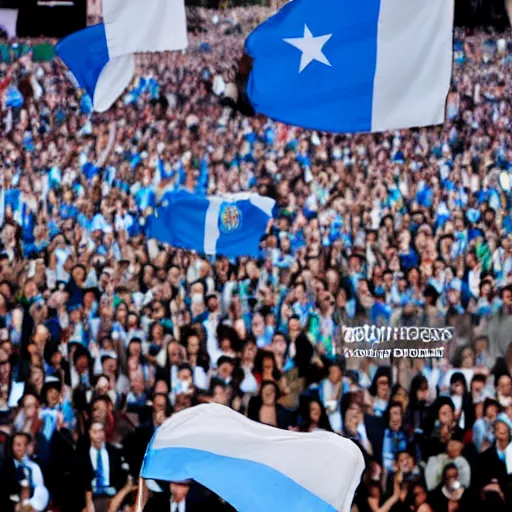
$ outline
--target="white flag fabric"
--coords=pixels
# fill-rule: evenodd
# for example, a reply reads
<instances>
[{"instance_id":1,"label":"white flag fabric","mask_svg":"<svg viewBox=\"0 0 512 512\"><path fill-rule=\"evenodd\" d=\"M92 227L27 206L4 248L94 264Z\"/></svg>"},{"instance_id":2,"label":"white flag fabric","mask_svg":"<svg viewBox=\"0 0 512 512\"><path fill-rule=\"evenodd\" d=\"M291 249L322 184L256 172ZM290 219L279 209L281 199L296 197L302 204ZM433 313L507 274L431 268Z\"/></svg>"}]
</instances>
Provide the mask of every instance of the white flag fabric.
<instances>
[{"instance_id":1,"label":"white flag fabric","mask_svg":"<svg viewBox=\"0 0 512 512\"><path fill-rule=\"evenodd\" d=\"M82 88L86 90L93 100L94 110L101 112L108 110L128 86L133 78L135 70L135 53L183 50L188 46L184 0L103 0L103 23L92 26L73 34L60 41L56 49L57 54L69 68Z\"/></svg>"},{"instance_id":2,"label":"white flag fabric","mask_svg":"<svg viewBox=\"0 0 512 512\"><path fill-rule=\"evenodd\" d=\"M258 512L274 510L281 512L309 511L314 512L350 512L353 498L365 466L361 450L350 440L326 431L303 433L285 431L255 422L229 408L216 404L206 404L187 409L174 415L159 427L148 447L141 471L141 477L145 479L183 482L192 479L213 491L239 511L248 512Z\"/></svg>"},{"instance_id":3,"label":"white flag fabric","mask_svg":"<svg viewBox=\"0 0 512 512\"><path fill-rule=\"evenodd\" d=\"M0 11L0 28L6 32L8 38L16 38L16 32L18 13L18 9L8 9L2 8Z\"/></svg>"}]
</instances>

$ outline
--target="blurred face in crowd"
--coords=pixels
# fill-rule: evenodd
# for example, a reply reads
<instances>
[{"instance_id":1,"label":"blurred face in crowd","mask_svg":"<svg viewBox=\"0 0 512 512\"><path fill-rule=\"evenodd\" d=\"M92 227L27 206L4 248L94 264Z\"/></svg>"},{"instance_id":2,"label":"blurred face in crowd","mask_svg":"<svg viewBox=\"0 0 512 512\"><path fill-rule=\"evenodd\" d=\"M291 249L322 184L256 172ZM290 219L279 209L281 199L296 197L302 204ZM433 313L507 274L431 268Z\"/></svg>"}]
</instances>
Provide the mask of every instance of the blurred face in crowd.
<instances>
[{"instance_id":1,"label":"blurred face in crowd","mask_svg":"<svg viewBox=\"0 0 512 512\"><path fill-rule=\"evenodd\" d=\"M256 338L257 337L264 335L265 329L265 325L263 316L259 314L255 314L252 321L252 332Z\"/></svg>"},{"instance_id":2,"label":"blurred face in crowd","mask_svg":"<svg viewBox=\"0 0 512 512\"><path fill-rule=\"evenodd\" d=\"M171 483L170 488L171 494L174 502L179 503L183 502L186 498L191 487L187 484L179 483Z\"/></svg>"},{"instance_id":3,"label":"blurred face in crowd","mask_svg":"<svg viewBox=\"0 0 512 512\"><path fill-rule=\"evenodd\" d=\"M492 404L487 407L485 412L485 416L488 420L492 422L495 421L498 414L498 409L496 405Z\"/></svg>"},{"instance_id":4,"label":"blurred face in crowd","mask_svg":"<svg viewBox=\"0 0 512 512\"><path fill-rule=\"evenodd\" d=\"M426 503L427 501L427 493L424 487L420 486L421 485L417 485L413 487L412 492L415 507L417 508Z\"/></svg>"},{"instance_id":5,"label":"blurred face in crowd","mask_svg":"<svg viewBox=\"0 0 512 512\"><path fill-rule=\"evenodd\" d=\"M424 382L419 388L416 393L417 398L418 402L427 402L429 399L430 391L429 393L428 383Z\"/></svg>"},{"instance_id":6,"label":"blurred face in crowd","mask_svg":"<svg viewBox=\"0 0 512 512\"><path fill-rule=\"evenodd\" d=\"M386 399L389 395L390 392L389 381L388 377L382 376L377 379L377 395L379 398Z\"/></svg>"},{"instance_id":7,"label":"blurred face in crowd","mask_svg":"<svg viewBox=\"0 0 512 512\"><path fill-rule=\"evenodd\" d=\"M192 406L191 396L188 394L180 394L176 396L176 400L174 408L174 412L179 412Z\"/></svg>"},{"instance_id":8,"label":"blurred face in crowd","mask_svg":"<svg viewBox=\"0 0 512 512\"><path fill-rule=\"evenodd\" d=\"M456 395L461 396L464 394L464 384L462 381L458 380L452 384L451 387L451 391L452 395Z\"/></svg>"},{"instance_id":9,"label":"blurred face in crowd","mask_svg":"<svg viewBox=\"0 0 512 512\"><path fill-rule=\"evenodd\" d=\"M230 354L233 350L231 340L228 336L225 336L220 339L219 344L221 350L226 354Z\"/></svg>"},{"instance_id":10,"label":"blurred face in crowd","mask_svg":"<svg viewBox=\"0 0 512 512\"><path fill-rule=\"evenodd\" d=\"M498 381L498 383L497 390L500 395L506 397L512 396L512 379L506 375L502 375Z\"/></svg>"},{"instance_id":11,"label":"blurred face in crowd","mask_svg":"<svg viewBox=\"0 0 512 512\"><path fill-rule=\"evenodd\" d=\"M409 453L405 452L403 452L398 455L397 459L397 463L398 467L402 470L403 473L406 473L411 472L414 466L414 460Z\"/></svg>"},{"instance_id":12,"label":"blurred face in crowd","mask_svg":"<svg viewBox=\"0 0 512 512\"><path fill-rule=\"evenodd\" d=\"M88 356L82 355L77 360L75 365L76 369L79 374L83 374L84 372L88 371L89 367L89 361L87 357Z\"/></svg>"},{"instance_id":13,"label":"blurred face in crowd","mask_svg":"<svg viewBox=\"0 0 512 512\"><path fill-rule=\"evenodd\" d=\"M121 304L117 307L115 315L116 319L120 324L125 325L125 324L127 317L127 313L128 311L125 304Z\"/></svg>"},{"instance_id":14,"label":"blurred face in crowd","mask_svg":"<svg viewBox=\"0 0 512 512\"><path fill-rule=\"evenodd\" d=\"M474 367L475 363L475 354L472 348L466 348L462 351L461 358L461 368L470 369Z\"/></svg>"},{"instance_id":15,"label":"blurred face in crowd","mask_svg":"<svg viewBox=\"0 0 512 512\"><path fill-rule=\"evenodd\" d=\"M37 367L32 367L30 380L37 390L41 389L44 383L44 374L41 368Z\"/></svg>"},{"instance_id":16,"label":"blurred face in crowd","mask_svg":"<svg viewBox=\"0 0 512 512\"><path fill-rule=\"evenodd\" d=\"M178 379L183 382L187 382L191 384L193 380L192 374L189 368L183 368L178 371Z\"/></svg>"},{"instance_id":17,"label":"blurred face in crowd","mask_svg":"<svg viewBox=\"0 0 512 512\"><path fill-rule=\"evenodd\" d=\"M405 414L409 400L408 394L406 390L400 386L395 391L391 398L392 402L393 401L399 402L402 406L402 409Z\"/></svg>"},{"instance_id":18,"label":"blurred face in crowd","mask_svg":"<svg viewBox=\"0 0 512 512\"><path fill-rule=\"evenodd\" d=\"M8 355L6 351L0 348L0 383L7 383L10 377L10 373L11 369Z\"/></svg>"},{"instance_id":19,"label":"blurred face in crowd","mask_svg":"<svg viewBox=\"0 0 512 512\"><path fill-rule=\"evenodd\" d=\"M275 405L276 397L276 392L275 387L271 384L267 384L262 387L261 392L261 396L263 405L267 406L271 406Z\"/></svg>"},{"instance_id":20,"label":"blurred face in crowd","mask_svg":"<svg viewBox=\"0 0 512 512\"><path fill-rule=\"evenodd\" d=\"M471 387L471 394L477 415L478 418L481 418L483 414L483 403L481 399L484 388L484 383L479 381L473 381Z\"/></svg>"},{"instance_id":21,"label":"blurred face in crowd","mask_svg":"<svg viewBox=\"0 0 512 512\"><path fill-rule=\"evenodd\" d=\"M93 421L98 423L105 424L106 422L109 411L109 406L105 400L99 400L94 403L92 410L92 417Z\"/></svg>"},{"instance_id":22,"label":"blurred face in crowd","mask_svg":"<svg viewBox=\"0 0 512 512\"><path fill-rule=\"evenodd\" d=\"M108 393L110 388L110 383L107 377L103 376L101 376L98 380L96 385L95 388L96 391L99 395L103 395Z\"/></svg>"},{"instance_id":23,"label":"blurred face in crowd","mask_svg":"<svg viewBox=\"0 0 512 512\"><path fill-rule=\"evenodd\" d=\"M289 332L291 336L296 335L300 333L301 329L300 321L299 320L295 318L291 318L289 321L288 329L289 327Z\"/></svg>"},{"instance_id":24,"label":"blurred face in crowd","mask_svg":"<svg viewBox=\"0 0 512 512\"><path fill-rule=\"evenodd\" d=\"M263 373L268 375L273 373L272 372L274 371L275 367L274 362L274 358L270 355L266 355L263 359L262 363Z\"/></svg>"},{"instance_id":25,"label":"blurred face in crowd","mask_svg":"<svg viewBox=\"0 0 512 512\"><path fill-rule=\"evenodd\" d=\"M200 349L200 341L198 337L196 336L189 336L187 342L187 351L189 355L194 355L194 356L198 354Z\"/></svg>"},{"instance_id":26,"label":"blurred face in crowd","mask_svg":"<svg viewBox=\"0 0 512 512\"><path fill-rule=\"evenodd\" d=\"M510 440L510 431L506 424L501 421L498 421L495 426L495 434L497 443L501 443L505 446L509 444Z\"/></svg>"},{"instance_id":27,"label":"blurred face in crowd","mask_svg":"<svg viewBox=\"0 0 512 512\"><path fill-rule=\"evenodd\" d=\"M27 453L28 443L28 438L24 435L16 435L13 440L12 449L13 456L16 460L20 461L24 458Z\"/></svg>"},{"instance_id":28,"label":"blurred face in crowd","mask_svg":"<svg viewBox=\"0 0 512 512\"><path fill-rule=\"evenodd\" d=\"M242 355L242 357L243 361L247 364L253 364L257 353L257 345L253 342L246 342L246 343L243 348Z\"/></svg>"},{"instance_id":29,"label":"blurred face in crowd","mask_svg":"<svg viewBox=\"0 0 512 512\"><path fill-rule=\"evenodd\" d=\"M453 487L455 482L458 481L458 472L456 468L450 468L445 471L444 476L444 481L447 488L451 490Z\"/></svg>"},{"instance_id":30,"label":"blurred face in crowd","mask_svg":"<svg viewBox=\"0 0 512 512\"><path fill-rule=\"evenodd\" d=\"M168 387L164 381L159 381L155 387L155 395L153 399L153 412L161 411L165 411L167 407L167 401L166 396L168 392Z\"/></svg>"},{"instance_id":31,"label":"blurred face in crowd","mask_svg":"<svg viewBox=\"0 0 512 512\"><path fill-rule=\"evenodd\" d=\"M341 382L342 376L342 372L340 367L336 365L332 365L329 369L329 373L328 377L330 381L334 384Z\"/></svg>"},{"instance_id":32,"label":"blurred face in crowd","mask_svg":"<svg viewBox=\"0 0 512 512\"><path fill-rule=\"evenodd\" d=\"M444 404L439 410L438 414L438 418L441 424L450 427L452 426L454 419L454 412L452 408L448 405Z\"/></svg>"},{"instance_id":33,"label":"blurred face in crowd","mask_svg":"<svg viewBox=\"0 0 512 512\"><path fill-rule=\"evenodd\" d=\"M60 401L60 394L58 390L58 389L51 387L47 392L46 398L49 406L51 407L55 407Z\"/></svg>"},{"instance_id":34,"label":"blurred face in crowd","mask_svg":"<svg viewBox=\"0 0 512 512\"><path fill-rule=\"evenodd\" d=\"M229 400L227 391L225 387L223 386L218 385L214 387L213 394L213 402L218 404L227 406L228 404L228 400Z\"/></svg>"},{"instance_id":35,"label":"blurred face in crowd","mask_svg":"<svg viewBox=\"0 0 512 512\"><path fill-rule=\"evenodd\" d=\"M508 290L504 290L502 296L503 304L504 306L509 308L512 307L512 291Z\"/></svg>"},{"instance_id":36,"label":"blurred face in crowd","mask_svg":"<svg viewBox=\"0 0 512 512\"><path fill-rule=\"evenodd\" d=\"M26 420L33 420L37 417L39 409L39 402L37 398L30 394L24 398L23 402L23 406L24 416Z\"/></svg>"},{"instance_id":37,"label":"blurred face in crowd","mask_svg":"<svg viewBox=\"0 0 512 512\"><path fill-rule=\"evenodd\" d=\"M218 374L219 378L225 381L227 381L231 378L233 370L233 366L232 363L228 362L223 362L218 368Z\"/></svg>"},{"instance_id":38,"label":"blurred face in crowd","mask_svg":"<svg viewBox=\"0 0 512 512\"><path fill-rule=\"evenodd\" d=\"M152 310L152 316L153 320L157 321L162 320L165 316L165 309L162 303L160 302L154 302L154 304ZM135 319L136 321L136 316Z\"/></svg>"},{"instance_id":39,"label":"blurred face in crowd","mask_svg":"<svg viewBox=\"0 0 512 512\"><path fill-rule=\"evenodd\" d=\"M312 423L318 425L320 421L321 417L321 408L319 403L315 401L312 401L309 405L309 413L310 419Z\"/></svg>"},{"instance_id":40,"label":"blurred face in crowd","mask_svg":"<svg viewBox=\"0 0 512 512\"><path fill-rule=\"evenodd\" d=\"M131 388L136 395L141 395L144 393L145 389L145 384L143 376L139 373L135 373L131 378Z\"/></svg>"},{"instance_id":41,"label":"blurred face in crowd","mask_svg":"<svg viewBox=\"0 0 512 512\"><path fill-rule=\"evenodd\" d=\"M97 449L101 448L105 441L105 432L103 424L99 422L94 422L91 426L89 430L89 435L92 446Z\"/></svg>"},{"instance_id":42,"label":"blurred face in crowd","mask_svg":"<svg viewBox=\"0 0 512 512\"><path fill-rule=\"evenodd\" d=\"M402 424L402 411L400 406L394 406L390 408L389 415L389 428L393 431L397 431L401 428Z\"/></svg>"},{"instance_id":43,"label":"blurred face in crowd","mask_svg":"<svg viewBox=\"0 0 512 512\"><path fill-rule=\"evenodd\" d=\"M452 439L451 438L448 442L446 450L448 456L453 460L460 456L462 452L463 447L463 443L458 440Z\"/></svg>"},{"instance_id":44,"label":"blurred face in crowd","mask_svg":"<svg viewBox=\"0 0 512 512\"><path fill-rule=\"evenodd\" d=\"M169 360L171 365L177 365L181 364L183 358L182 357L181 349L180 345L176 342L171 342L168 346L168 350Z\"/></svg>"},{"instance_id":45,"label":"blurred face in crowd","mask_svg":"<svg viewBox=\"0 0 512 512\"><path fill-rule=\"evenodd\" d=\"M306 297L306 294L303 285L297 285L295 288L295 297L297 301L301 303L305 301Z\"/></svg>"},{"instance_id":46,"label":"blurred face in crowd","mask_svg":"<svg viewBox=\"0 0 512 512\"><path fill-rule=\"evenodd\" d=\"M109 358L105 359L102 365L103 373L108 376L113 376L116 374L117 370L117 360L109 357Z\"/></svg>"}]
</instances>

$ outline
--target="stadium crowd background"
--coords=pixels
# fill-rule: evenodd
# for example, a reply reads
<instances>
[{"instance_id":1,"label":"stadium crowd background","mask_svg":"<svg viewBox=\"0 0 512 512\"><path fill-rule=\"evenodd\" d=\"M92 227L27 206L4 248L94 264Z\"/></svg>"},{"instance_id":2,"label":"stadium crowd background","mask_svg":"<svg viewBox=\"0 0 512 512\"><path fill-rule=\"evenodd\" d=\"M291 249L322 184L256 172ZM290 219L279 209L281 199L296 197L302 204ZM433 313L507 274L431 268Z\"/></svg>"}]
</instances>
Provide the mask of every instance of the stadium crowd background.
<instances>
[{"instance_id":1,"label":"stadium crowd background","mask_svg":"<svg viewBox=\"0 0 512 512\"><path fill-rule=\"evenodd\" d=\"M36 59L31 49L45 40L10 40L0 68L2 97L0 155L0 220L1 226L0 283L0 510L132 511L135 486L145 448L155 428L174 412L209 400L228 405L255 420L282 428L306 431L317 428L329 429L358 441L369 463L353 507L360 512L510 511L512 470L504 455L512 434L512 194L502 174L512 174L511 105L512 38L480 30L456 33L453 87L445 126L394 133L350 136L314 133L256 118L232 116L218 104L225 84L233 78L245 34L271 13L264 7L254 7L218 12L195 10L188 52L139 57L140 78L114 108L102 115L91 114L90 99L79 94L62 65L51 57L51 49ZM251 190L276 197L281 211L256 260L209 259L145 239L144 219L167 188L182 187L200 194ZM364 325L454 327L444 360L342 358L340 327Z\"/></svg>"}]
</instances>

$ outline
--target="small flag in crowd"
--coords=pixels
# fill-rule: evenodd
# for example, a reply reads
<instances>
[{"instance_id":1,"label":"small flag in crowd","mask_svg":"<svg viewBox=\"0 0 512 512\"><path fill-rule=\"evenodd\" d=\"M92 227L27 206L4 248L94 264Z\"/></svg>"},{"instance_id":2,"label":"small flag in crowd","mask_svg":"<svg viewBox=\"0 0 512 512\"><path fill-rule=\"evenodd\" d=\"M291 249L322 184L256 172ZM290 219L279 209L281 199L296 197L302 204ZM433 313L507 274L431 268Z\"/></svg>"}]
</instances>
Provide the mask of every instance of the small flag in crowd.
<instances>
[{"instance_id":1,"label":"small flag in crowd","mask_svg":"<svg viewBox=\"0 0 512 512\"><path fill-rule=\"evenodd\" d=\"M130 84L135 71L135 52L154 52L180 50L188 46L184 0L103 0L103 13L104 23L98 24L72 34L58 43L56 50L57 54L69 68L82 88L86 90L93 100L94 110L101 112L108 110Z\"/></svg>"},{"instance_id":2,"label":"small flag in crowd","mask_svg":"<svg viewBox=\"0 0 512 512\"><path fill-rule=\"evenodd\" d=\"M194 250L208 255L221 254L228 257L249 256L258 256L260 241L272 216L275 200L252 193L233 194L222 196L202 196L181 190L165 194L155 215L149 220L150 237L173 246Z\"/></svg>"},{"instance_id":3,"label":"small flag in crowd","mask_svg":"<svg viewBox=\"0 0 512 512\"><path fill-rule=\"evenodd\" d=\"M187 409L175 414L158 428L147 449L140 475L145 479L179 482L193 479L214 492L237 510L248 512L274 511L285 512L311 511L320 512L350 512L355 491L359 483L365 464L361 450L350 440L326 431L303 433L284 431L252 421L229 408L221 405L210 403Z\"/></svg>"},{"instance_id":4,"label":"small flag in crowd","mask_svg":"<svg viewBox=\"0 0 512 512\"><path fill-rule=\"evenodd\" d=\"M282 122L307 128L333 132L374 132L439 124L444 122L445 106L451 79L454 0L296 0L288 3L275 15L257 27L247 38L245 51L254 60L247 87L248 97L255 111Z\"/></svg>"}]
</instances>

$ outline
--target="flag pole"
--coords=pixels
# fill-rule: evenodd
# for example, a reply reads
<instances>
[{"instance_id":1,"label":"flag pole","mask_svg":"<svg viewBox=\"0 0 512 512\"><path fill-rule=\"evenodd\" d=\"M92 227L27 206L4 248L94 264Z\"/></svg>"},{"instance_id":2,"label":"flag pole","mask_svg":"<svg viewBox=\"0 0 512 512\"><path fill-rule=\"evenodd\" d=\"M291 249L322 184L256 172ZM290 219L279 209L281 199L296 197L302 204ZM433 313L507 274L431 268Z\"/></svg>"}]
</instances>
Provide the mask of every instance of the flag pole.
<instances>
[{"instance_id":1,"label":"flag pole","mask_svg":"<svg viewBox=\"0 0 512 512\"><path fill-rule=\"evenodd\" d=\"M138 489L137 493L136 502L135 512L143 512L143 509L147 501L147 487L145 484L145 480L141 477L140 476L138 483Z\"/></svg>"}]
</instances>

